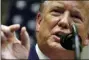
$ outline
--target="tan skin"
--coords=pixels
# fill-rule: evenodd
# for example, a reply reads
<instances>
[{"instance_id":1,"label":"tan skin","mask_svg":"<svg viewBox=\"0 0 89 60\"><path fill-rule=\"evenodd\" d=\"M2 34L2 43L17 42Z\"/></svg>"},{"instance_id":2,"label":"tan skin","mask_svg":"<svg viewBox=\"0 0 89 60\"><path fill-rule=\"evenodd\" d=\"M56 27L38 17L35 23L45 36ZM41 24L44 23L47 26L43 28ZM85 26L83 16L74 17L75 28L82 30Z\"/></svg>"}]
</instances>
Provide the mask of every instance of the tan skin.
<instances>
[{"instance_id":1,"label":"tan skin","mask_svg":"<svg viewBox=\"0 0 89 60\"><path fill-rule=\"evenodd\" d=\"M30 49L30 41L29 43L30 40L27 32L25 27L22 27L20 34L20 40L17 39L15 32L16 31L20 28L20 25L16 24L9 26L1 25L1 32L0 30L1 34L1 58L4 59L28 59L28 57Z\"/></svg>"},{"instance_id":2,"label":"tan skin","mask_svg":"<svg viewBox=\"0 0 89 60\"><path fill-rule=\"evenodd\" d=\"M37 42L39 47L41 51L51 59L74 59L74 51L67 50L61 46L60 41L60 37L55 36L56 31L58 34L59 32L70 33L71 31L70 32L71 25L75 23L77 25L79 34L81 36L82 40L82 45L84 46L88 45L89 38L88 33L89 33L88 30L89 25L88 24L89 20L88 16L89 16L88 14L87 16L88 10L85 9L84 5L78 4L77 2L71 1L49 1L49 2L47 1L44 6L44 9L42 11L37 14L36 25L36 30ZM28 54L30 49L30 45L29 38L28 34L24 26L23 29L22 27L20 34L20 41L17 39L14 33L16 31L21 28L20 27L19 25L15 25L7 26L2 25L1 28L1 47L2 49L1 54L1 58L6 59L28 59ZM74 14L76 11L77 10L78 10L77 14L78 13L82 16L81 18L79 17L75 18L76 14ZM62 6L62 10L60 10L61 8ZM87 7L85 8L88 8L89 6ZM76 8L78 7L79 9Z\"/></svg>"},{"instance_id":3,"label":"tan skin","mask_svg":"<svg viewBox=\"0 0 89 60\"><path fill-rule=\"evenodd\" d=\"M88 22L88 18L84 18L86 11L82 6L82 4L77 3L79 2L71 1L46 1L44 4L44 8L42 12L40 13L38 13L37 18L37 23L36 27L37 39L38 45L41 51L51 59L74 59L74 51L68 50L67 50L61 46L60 41L60 37L58 37L54 34L57 33L61 33L59 32L67 33L71 33L70 29L72 24L76 24L78 29L79 35L82 39L82 44L83 46L87 45L88 41L89 43L88 33L88 29L85 29L89 27L87 26Z\"/></svg>"}]
</instances>

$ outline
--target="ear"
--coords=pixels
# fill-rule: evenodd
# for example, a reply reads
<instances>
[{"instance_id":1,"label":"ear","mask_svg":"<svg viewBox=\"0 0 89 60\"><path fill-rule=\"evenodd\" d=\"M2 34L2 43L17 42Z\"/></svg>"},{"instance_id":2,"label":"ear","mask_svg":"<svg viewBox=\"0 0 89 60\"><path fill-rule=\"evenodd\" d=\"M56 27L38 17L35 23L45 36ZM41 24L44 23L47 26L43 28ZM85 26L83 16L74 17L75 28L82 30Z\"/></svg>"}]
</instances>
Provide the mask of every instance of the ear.
<instances>
[{"instance_id":1,"label":"ear","mask_svg":"<svg viewBox=\"0 0 89 60\"><path fill-rule=\"evenodd\" d=\"M42 19L41 13L39 12L38 11L36 18L36 32L39 32L40 27L40 23Z\"/></svg>"}]
</instances>

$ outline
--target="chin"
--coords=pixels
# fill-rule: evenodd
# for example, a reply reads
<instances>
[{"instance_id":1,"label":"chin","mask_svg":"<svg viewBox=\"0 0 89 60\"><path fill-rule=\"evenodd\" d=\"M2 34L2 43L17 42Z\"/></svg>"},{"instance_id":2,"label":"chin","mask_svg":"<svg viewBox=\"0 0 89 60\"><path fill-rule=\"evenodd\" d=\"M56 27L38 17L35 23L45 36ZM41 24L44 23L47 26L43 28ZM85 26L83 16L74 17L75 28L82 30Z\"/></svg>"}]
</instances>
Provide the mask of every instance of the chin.
<instances>
[{"instance_id":1,"label":"chin","mask_svg":"<svg viewBox=\"0 0 89 60\"><path fill-rule=\"evenodd\" d=\"M54 58L67 59L74 59L74 51L70 50L68 50L62 47L60 43L55 42L51 42L53 43L48 44L51 51L51 52L54 56ZM52 48L50 48L50 47L51 47ZM58 56L58 57L57 58L57 56Z\"/></svg>"},{"instance_id":2,"label":"chin","mask_svg":"<svg viewBox=\"0 0 89 60\"><path fill-rule=\"evenodd\" d=\"M66 50L66 49L62 47L60 43L53 41L49 42L48 41L48 46L52 48L53 49L55 49Z\"/></svg>"},{"instance_id":3,"label":"chin","mask_svg":"<svg viewBox=\"0 0 89 60\"><path fill-rule=\"evenodd\" d=\"M62 46L59 42L52 41L48 43L49 48L50 48L54 50L65 52L75 52L72 50L68 50L63 47Z\"/></svg>"}]
</instances>

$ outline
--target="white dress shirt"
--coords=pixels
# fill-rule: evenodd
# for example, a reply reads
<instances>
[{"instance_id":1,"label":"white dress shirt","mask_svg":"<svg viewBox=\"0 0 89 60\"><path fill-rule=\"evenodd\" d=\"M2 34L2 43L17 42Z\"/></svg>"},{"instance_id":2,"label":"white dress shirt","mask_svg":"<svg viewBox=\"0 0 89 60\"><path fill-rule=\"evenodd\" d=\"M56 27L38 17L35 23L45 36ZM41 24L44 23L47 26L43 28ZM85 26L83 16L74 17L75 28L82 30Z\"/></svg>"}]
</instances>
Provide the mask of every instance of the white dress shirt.
<instances>
[{"instance_id":1,"label":"white dress shirt","mask_svg":"<svg viewBox=\"0 0 89 60\"><path fill-rule=\"evenodd\" d=\"M39 59L49 59L47 56L42 53L38 46L38 45L37 43L35 47L36 51L37 55L38 55Z\"/></svg>"}]
</instances>

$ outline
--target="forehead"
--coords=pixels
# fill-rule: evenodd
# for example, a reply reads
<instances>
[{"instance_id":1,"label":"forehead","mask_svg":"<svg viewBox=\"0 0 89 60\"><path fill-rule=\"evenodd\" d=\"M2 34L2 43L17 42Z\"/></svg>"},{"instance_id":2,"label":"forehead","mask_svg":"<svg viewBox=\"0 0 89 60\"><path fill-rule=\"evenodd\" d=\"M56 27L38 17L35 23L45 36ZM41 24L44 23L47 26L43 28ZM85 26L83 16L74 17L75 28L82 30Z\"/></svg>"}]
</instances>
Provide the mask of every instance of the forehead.
<instances>
[{"instance_id":1,"label":"forehead","mask_svg":"<svg viewBox=\"0 0 89 60\"><path fill-rule=\"evenodd\" d=\"M62 4L75 6L79 4L78 3L77 1L48 1L48 3L49 5L51 2L51 6L53 4Z\"/></svg>"},{"instance_id":2,"label":"forehead","mask_svg":"<svg viewBox=\"0 0 89 60\"><path fill-rule=\"evenodd\" d=\"M55 6L59 6L67 8L77 7L78 9L81 5L82 7L82 2L80 5L79 1L45 1L44 5L47 7L51 8L51 7Z\"/></svg>"}]
</instances>

